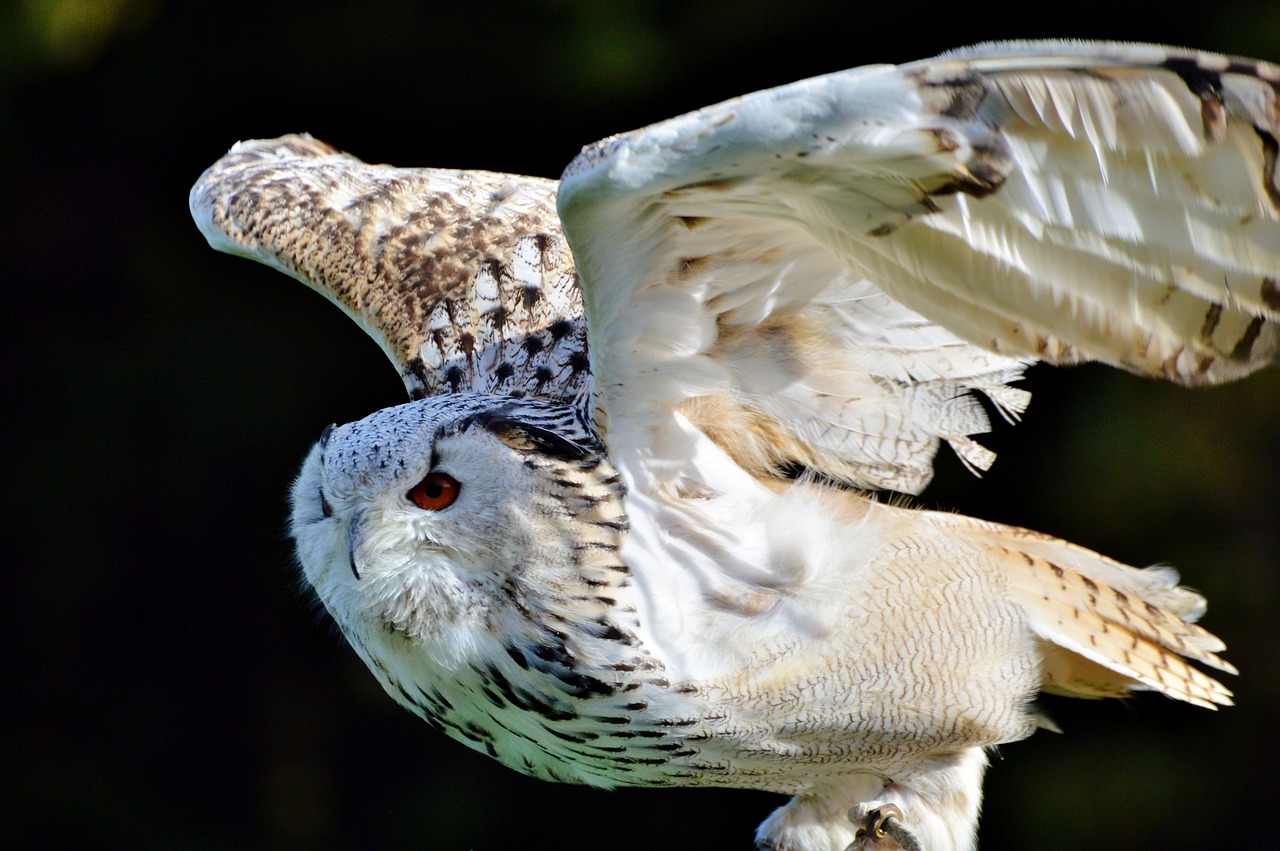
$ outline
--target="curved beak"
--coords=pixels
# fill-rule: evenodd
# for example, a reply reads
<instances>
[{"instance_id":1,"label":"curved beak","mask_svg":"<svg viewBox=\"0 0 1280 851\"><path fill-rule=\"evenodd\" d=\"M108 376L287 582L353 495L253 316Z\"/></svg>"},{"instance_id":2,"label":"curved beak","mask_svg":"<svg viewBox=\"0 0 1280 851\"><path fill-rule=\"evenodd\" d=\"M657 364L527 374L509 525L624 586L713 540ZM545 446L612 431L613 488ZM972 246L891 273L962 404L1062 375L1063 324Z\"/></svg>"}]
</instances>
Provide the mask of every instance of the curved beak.
<instances>
[{"instance_id":1,"label":"curved beak","mask_svg":"<svg viewBox=\"0 0 1280 851\"><path fill-rule=\"evenodd\" d=\"M364 560L356 554L359 548L364 515L363 511L357 510L352 517L348 529L348 546L350 567L353 575L357 580L361 580L360 565Z\"/></svg>"}]
</instances>

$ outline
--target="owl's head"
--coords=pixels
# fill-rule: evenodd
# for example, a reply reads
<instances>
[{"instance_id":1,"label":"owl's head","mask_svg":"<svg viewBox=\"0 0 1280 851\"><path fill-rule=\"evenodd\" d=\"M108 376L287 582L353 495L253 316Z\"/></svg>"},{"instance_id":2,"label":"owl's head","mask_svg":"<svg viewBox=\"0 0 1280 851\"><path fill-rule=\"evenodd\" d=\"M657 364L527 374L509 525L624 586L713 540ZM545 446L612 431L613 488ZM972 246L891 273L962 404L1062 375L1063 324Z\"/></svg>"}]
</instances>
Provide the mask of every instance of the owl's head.
<instances>
[{"instance_id":1,"label":"owl's head","mask_svg":"<svg viewBox=\"0 0 1280 851\"><path fill-rule=\"evenodd\" d=\"M574 408L482 394L461 394L424 399L378 412L357 422L326 430L305 461L293 489L292 531L304 575L352 642L380 633L392 633L413 642L450 639L452 633L484 625L504 609L503 603L551 592L574 562L579 523L620 522L622 511L619 478L608 468L600 443L578 424Z\"/></svg>"}]
</instances>

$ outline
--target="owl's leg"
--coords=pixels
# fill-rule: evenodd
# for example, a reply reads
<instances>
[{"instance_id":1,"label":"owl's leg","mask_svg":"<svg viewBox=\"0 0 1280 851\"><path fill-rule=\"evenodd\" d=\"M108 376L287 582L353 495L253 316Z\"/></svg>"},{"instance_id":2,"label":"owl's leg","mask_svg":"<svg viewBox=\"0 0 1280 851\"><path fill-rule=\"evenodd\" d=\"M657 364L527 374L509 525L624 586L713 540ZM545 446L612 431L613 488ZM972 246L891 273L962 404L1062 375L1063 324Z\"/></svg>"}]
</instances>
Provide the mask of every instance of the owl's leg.
<instances>
[{"instance_id":1,"label":"owl's leg","mask_svg":"<svg viewBox=\"0 0 1280 851\"><path fill-rule=\"evenodd\" d=\"M905 781L887 784L874 801L866 801L850 809L849 818L858 828L855 840L848 846L847 851L973 851L976 844L976 829L981 800L981 783L987 760L983 749L974 747L951 756Z\"/></svg>"},{"instance_id":2,"label":"owl's leg","mask_svg":"<svg viewBox=\"0 0 1280 851\"><path fill-rule=\"evenodd\" d=\"M881 778L867 775L840 778L838 783L812 790L807 794L795 796L785 805L774 811L758 828L756 834L756 848L760 851L843 851L854 838L854 826L848 818L849 802L868 799L880 793L884 786Z\"/></svg>"}]
</instances>

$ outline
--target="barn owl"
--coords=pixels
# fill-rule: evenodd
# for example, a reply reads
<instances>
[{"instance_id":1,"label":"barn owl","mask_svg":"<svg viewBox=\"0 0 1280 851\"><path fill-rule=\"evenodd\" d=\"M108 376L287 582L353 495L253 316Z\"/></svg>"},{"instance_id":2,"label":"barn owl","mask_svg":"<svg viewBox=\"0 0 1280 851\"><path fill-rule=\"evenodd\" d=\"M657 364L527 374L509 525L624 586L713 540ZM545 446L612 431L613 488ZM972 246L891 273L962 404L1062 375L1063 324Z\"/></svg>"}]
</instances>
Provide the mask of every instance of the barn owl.
<instances>
[{"instance_id":1,"label":"barn owl","mask_svg":"<svg viewBox=\"0 0 1280 851\"><path fill-rule=\"evenodd\" d=\"M1137 569L1047 535L875 498L874 491L920 492L943 441L976 471L994 458L973 436L988 429L988 409L1016 420L1029 396L1014 385L1027 364L1097 361L1189 386L1227 382L1276 362L1280 341L1280 68L1259 62L1154 46L1055 42L985 45L902 66L867 66L753 94L587 146L557 181L490 173L367 165L305 135L238 144L192 188L191 212L213 247L271 264L329 297L373 335L398 369L413 401L323 433L293 486L292 532L306 579L390 697L446 734L532 777L599 786L733 786L791 796L756 831L758 849L972 849L987 749L1051 725L1031 704L1038 691L1094 698L1151 690L1205 708L1231 704L1231 692L1202 669L1233 673L1220 640L1196 624L1206 604L1168 568Z\"/></svg>"}]
</instances>

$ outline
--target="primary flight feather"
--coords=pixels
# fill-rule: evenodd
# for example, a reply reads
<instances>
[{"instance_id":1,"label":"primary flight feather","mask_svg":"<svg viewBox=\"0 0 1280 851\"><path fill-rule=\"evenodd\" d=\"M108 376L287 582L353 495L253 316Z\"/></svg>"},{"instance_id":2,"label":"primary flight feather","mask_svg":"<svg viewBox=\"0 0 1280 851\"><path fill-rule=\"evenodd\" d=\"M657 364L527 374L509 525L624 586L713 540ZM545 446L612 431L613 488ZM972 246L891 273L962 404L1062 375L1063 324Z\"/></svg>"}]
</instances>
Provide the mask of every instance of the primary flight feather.
<instances>
[{"instance_id":1,"label":"primary flight feather","mask_svg":"<svg viewBox=\"0 0 1280 851\"><path fill-rule=\"evenodd\" d=\"M1192 386L1230 381L1276 362L1280 342L1280 69L1264 63L1147 45L1028 43L980 46L910 65L863 67L744 97L588 146L557 182L502 174L367 165L304 135L239 144L199 179L191 210L212 246L276 266L334 300L384 347L415 401L324 433L294 485L293 532L306 578L389 695L437 728L527 775L597 785L690 785L752 787L793 796L758 828L757 847L793 851L920 847L934 851L973 847L986 749L1050 724L1030 707L1036 691L1104 698L1150 689L1205 708L1230 704L1230 692L1199 666L1234 673L1217 638L1195 624L1206 604L1167 568L1134 569L1048 535L875 501L866 490L921 491L942 441L976 470L994 459L973 437L989 427L983 403L1016 420L1029 396L1011 385L1030 362L1101 362Z\"/></svg>"}]
</instances>

